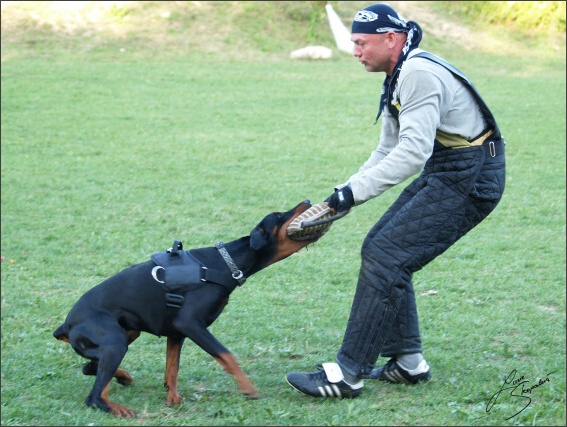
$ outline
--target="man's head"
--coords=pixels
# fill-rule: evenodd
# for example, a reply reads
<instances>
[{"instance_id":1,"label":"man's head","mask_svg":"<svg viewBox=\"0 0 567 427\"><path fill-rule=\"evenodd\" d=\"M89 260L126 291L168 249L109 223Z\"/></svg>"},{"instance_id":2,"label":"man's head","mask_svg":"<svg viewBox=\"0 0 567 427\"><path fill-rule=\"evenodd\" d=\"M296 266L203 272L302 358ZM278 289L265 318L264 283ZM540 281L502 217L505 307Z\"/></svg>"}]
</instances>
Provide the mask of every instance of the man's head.
<instances>
[{"instance_id":1,"label":"man's head","mask_svg":"<svg viewBox=\"0 0 567 427\"><path fill-rule=\"evenodd\" d=\"M421 39L421 29L418 24L412 21L407 21L389 6L382 4L373 4L357 12L352 24L351 39L355 45L354 54L365 67L367 71L383 71L391 75L401 54L407 55L410 49L416 47Z\"/></svg>"},{"instance_id":2,"label":"man's head","mask_svg":"<svg viewBox=\"0 0 567 427\"><path fill-rule=\"evenodd\" d=\"M362 10L358 11L354 18L352 25L351 33L375 34L380 33L386 33L390 31L401 32L407 33L409 31L407 21L402 17L393 9L391 7L384 4L373 4Z\"/></svg>"}]
</instances>

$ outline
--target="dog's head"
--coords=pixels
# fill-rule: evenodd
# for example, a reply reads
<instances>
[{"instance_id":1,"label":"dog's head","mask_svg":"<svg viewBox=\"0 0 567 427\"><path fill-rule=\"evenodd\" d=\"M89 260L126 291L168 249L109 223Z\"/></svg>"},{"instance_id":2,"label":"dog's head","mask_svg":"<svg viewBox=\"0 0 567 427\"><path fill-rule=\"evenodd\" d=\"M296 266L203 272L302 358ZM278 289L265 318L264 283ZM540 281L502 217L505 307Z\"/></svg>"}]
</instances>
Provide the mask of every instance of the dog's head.
<instances>
[{"instance_id":1,"label":"dog's head","mask_svg":"<svg viewBox=\"0 0 567 427\"><path fill-rule=\"evenodd\" d=\"M287 212L274 212L268 215L254 228L250 234L250 247L256 251L268 256L268 262L266 266L281 260L291 255L306 246L317 241L323 234L318 232L299 241L290 239L287 233L287 226L296 218L312 206L309 200L305 200Z\"/></svg>"}]
</instances>

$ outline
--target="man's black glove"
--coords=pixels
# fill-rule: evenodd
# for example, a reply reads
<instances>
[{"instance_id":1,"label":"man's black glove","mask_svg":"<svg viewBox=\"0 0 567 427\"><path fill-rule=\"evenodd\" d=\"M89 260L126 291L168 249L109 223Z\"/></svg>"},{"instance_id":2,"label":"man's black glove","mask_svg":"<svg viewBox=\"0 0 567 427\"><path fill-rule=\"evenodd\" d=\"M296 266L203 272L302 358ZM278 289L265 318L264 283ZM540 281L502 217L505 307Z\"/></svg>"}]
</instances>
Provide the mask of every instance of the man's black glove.
<instances>
[{"instance_id":1,"label":"man's black glove","mask_svg":"<svg viewBox=\"0 0 567 427\"><path fill-rule=\"evenodd\" d=\"M325 200L328 204L329 207L333 209L338 213L349 210L354 204L354 198L353 194L350 184L336 191L330 196Z\"/></svg>"}]
</instances>

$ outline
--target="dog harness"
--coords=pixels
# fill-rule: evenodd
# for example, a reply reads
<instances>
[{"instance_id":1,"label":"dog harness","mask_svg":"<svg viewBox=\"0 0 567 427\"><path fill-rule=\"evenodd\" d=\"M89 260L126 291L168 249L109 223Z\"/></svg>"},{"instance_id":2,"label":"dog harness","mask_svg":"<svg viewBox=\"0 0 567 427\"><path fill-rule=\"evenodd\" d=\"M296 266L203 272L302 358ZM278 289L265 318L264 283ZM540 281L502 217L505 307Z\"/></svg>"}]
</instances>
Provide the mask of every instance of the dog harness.
<instances>
[{"instance_id":1,"label":"dog harness","mask_svg":"<svg viewBox=\"0 0 567 427\"><path fill-rule=\"evenodd\" d=\"M182 242L176 240L168 251L151 254L151 259L156 265L152 270L152 276L165 289L166 306L173 308L180 308L184 301L184 295L192 287L210 282L226 287L230 293L238 286L242 285L245 281L244 275L236 266L222 242L218 242L215 246L231 270L230 274L224 271L207 268L188 251L184 251Z\"/></svg>"}]
</instances>

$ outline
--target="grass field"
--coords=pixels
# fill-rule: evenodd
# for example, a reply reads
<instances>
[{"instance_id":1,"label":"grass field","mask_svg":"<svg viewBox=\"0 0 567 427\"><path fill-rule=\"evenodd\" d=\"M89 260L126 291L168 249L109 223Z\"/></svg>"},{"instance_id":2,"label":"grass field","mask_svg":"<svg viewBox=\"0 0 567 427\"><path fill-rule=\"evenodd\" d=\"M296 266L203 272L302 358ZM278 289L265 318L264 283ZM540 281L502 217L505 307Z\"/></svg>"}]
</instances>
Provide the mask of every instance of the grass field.
<instances>
[{"instance_id":1,"label":"grass field","mask_svg":"<svg viewBox=\"0 0 567 427\"><path fill-rule=\"evenodd\" d=\"M2 37L1 154L2 425L565 425L565 268L566 70L564 45L560 53L535 52L521 56L463 50L442 39L424 39L423 47L439 52L469 75L495 114L507 142L507 178L505 194L497 209L479 226L414 277L426 358L432 367L433 381L413 388L368 381L361 397L352 401L310 399L287 386L283 375L292 370L312 370L316 364L333 360L340 345L358 275L360 245L366 233L399 194L403 184L362 205L334 226L319 242L253 276L232 295L230 304L210 330L232 351L263 395L259 400L246 401L217 363L190 341L185 344L181 358L180 393L187 400L176 409L164 406L165 339L144 334L133 344L121 365L135 377L132 387L111 386L110 399L136 409L138 418L123 421L83 404L94 380L81 374L82 358L51 336L80 295L114 273L171 246L174 239L182 240L186 248L212 245L246 235L266 213L288 209L307 197L317 203L357 170L377 144L380 124L373 126L382 76L367 74L355 59L336 53L331 61L289 61L286 54L249 55L228 60L211 52L177 55L140 48L139 41L123 41L123 53L113 44L88 51L55 44L10 43ZM530 405L516 416L528 401L504 391L491 408L489 402L513 372L533 386Z\"/></svg>"}]
</instances>

